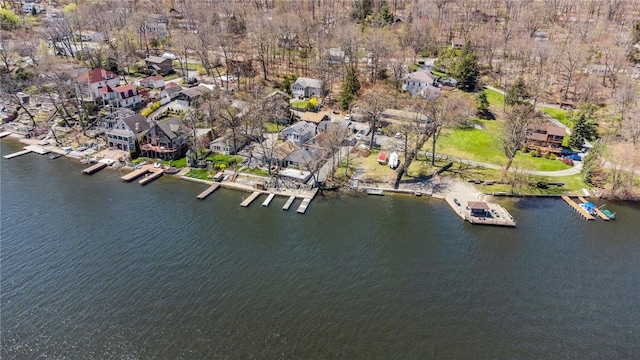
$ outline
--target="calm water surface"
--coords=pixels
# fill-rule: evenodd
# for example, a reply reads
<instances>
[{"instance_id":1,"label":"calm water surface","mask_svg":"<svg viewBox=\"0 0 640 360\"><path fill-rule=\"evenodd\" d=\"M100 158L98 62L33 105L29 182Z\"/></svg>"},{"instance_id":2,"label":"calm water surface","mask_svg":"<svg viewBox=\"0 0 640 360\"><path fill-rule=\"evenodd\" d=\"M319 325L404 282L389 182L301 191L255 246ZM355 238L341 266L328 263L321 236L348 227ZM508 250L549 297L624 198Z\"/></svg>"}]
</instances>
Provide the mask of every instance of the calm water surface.
<instances>
[{"instance_id":1,"label":"calm water surface","mask_svg":"<svg viewBox=\"0 0 640 360\"><path fill-rule=\"evenodd\" d=\"M640 358L640 208L618 203L607 206L618 214L618 221L585 221L559 200L512 201L505 203L519 223L516 229L475 226L462 222L439 200L398 196L373 197L345 195L316 198L305 215L280 210L286 199L277 197L269 208L260 207L260 199L247 209L239 206L246 193L220 189L203 202L194 198L206 186L164 177L144 187L120 181L118 172L107 169L89 177L80 173L83 165L65 158L50 160L32 153L12 160L0 159L1 240L0 245L1 313L1 359L201 359L212 358L309 359L526 358L625 359ZM6 138L0 143L2 155L21 149L20 145Z\"/></svg>"}]
</instances>

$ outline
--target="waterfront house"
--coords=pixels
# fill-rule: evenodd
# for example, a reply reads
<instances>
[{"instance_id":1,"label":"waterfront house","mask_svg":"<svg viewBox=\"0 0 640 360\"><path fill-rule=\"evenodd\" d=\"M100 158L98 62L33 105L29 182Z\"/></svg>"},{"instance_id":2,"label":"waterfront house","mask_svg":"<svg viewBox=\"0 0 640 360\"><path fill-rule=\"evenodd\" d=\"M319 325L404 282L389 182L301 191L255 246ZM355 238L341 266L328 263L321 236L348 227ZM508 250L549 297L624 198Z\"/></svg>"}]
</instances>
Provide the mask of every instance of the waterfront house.
<instances>
[{"instance_id":1,"label":"waterfront house","mask_svg":"<svg viewBox=\"0 0 640 360\"><path fill-rule=\"evenodd\" d=\"M280 132L279 137L286 141L290 141L299 146L300 146L310 139L315 135L316 126L310 123L303 121L297 123L288 127Z\"/></svg>"},{"instance_id":2,"label":"waterfront house","mask_svg":"<svg viewBox=\"0 0 640 360\"><path fill-rule=\"evenodd\" d=\"M273 152L273 157L275 161L273 161L282 167L287 167L288 163L288 157L292 154L300 149L296 144L291 141L286 141L276 146Z\"/></svg>"},{"instance_id":3,"label":"waterfront house","mask_svg":"<svg viewBox=\"0 0 640 360\"><path fill-rule=\"evenodd\" d=\"M106 130L114 128L118 121L125 118L136 114L135 112L127 108L120 108L102 117L101 122L101 127Z\"/></svg>"},{"instance_id":4,"label":"waterfront house","mask_svg":"<svg viewBox=\"0 0 640 360\"><path fill-rule=\"evenodd\" d=\"M188 134L188 130L183 126L181 118L173 117L169 119L161 121L152 121L149 129L144 136L143 143L140 147L142 156L152 158L157 158L165 160L173 160L181 157L187 152Z\"/></svg>"},{"instance_id":5,"label":"waterfront house","mask_svg":"<svg viewBox=\"0 0 640 360\"><path fill-rule=\"evenodd\" d=\"M103 87L101 91L102 99L105 104L109 104L110 106L115 108L132 107L136 106L142 102L142 98L138 91L137 86L129 84L127 85L123 85L112 88L108 86Z\"/></svg>"},{"instance_id":6,"label":"waterfront house","mask_svg":"<svg viewBox=\"0 0 640 360\"><path fill-rule=\"evenodd\" d=\"M140 141L146 132L150 129L150 125L146 118L139 114L135 114L125 118L119 119L115 126L106 132L107 140L107 146L111 149L124 150L122 151L132 152L136 151L135 144L136 140Z\"/></svg>"},{"instance_id":7,"label":"waterfront house","mask_svg":"<svg viewBox=\"0 0 640 360\"><path fill-rule=\"evenodd\" d=\"M213 152L228 155L232 155L237 153L242 148L247 145L248 141L247 137L238 135L234 143L233 135L230 128L225 134L213 140L210 144L210 150Z\"/></svg>"},{"instance_id":8,"label":"waterfront house","mask_svg":"<svg viewBox=\"0 0 640 360\"><path fill-rule=\"evenodd\" d=\"M167 75L173 73L174 71L172 60L167 58L156 56L149 56L145 58L145 65L147 70L153 73L161 75Z\"/></svg>"},{"instance_id":9,"label":"waterfront house","mask_svg":"<svg viewBox=\"0 0 640 360\"><path fill-rule=\"evenodd\" d=\"M322 157L330 151L330 135L326 132L318 134L304 143L302 147L306 152L310 154L312 159L316 160Z\"/></svg>"},{"instance_id":10,"label":"waterfront house","mask_svg":"<svg viewBox=\"0 0 640 360\"><path fill-rule=\"evenodd\" d=\"M525 142L528 149L538 150L544 153L549 152L557 154L561 153L563 140L566 134L566 130L564 128L549 124L542 125L533 126L528 129Z\"/></svg>"},{"instance_id":11,"label":"waterfront house","mask_svg":"<svg viewBox=\"0 0 640 360\"><path fill-rule=\"evenodd\" d=\"M98 68L94 69L88 70L79 75L76 79L76 86L78 92L83 99L94 101L102 99L102 91L104 87L115 88L120 84L120 79L118 75L108 70Z\"/></svg>"},{"instance_id":12,"label":"waterfront house","mask_svg":"<svg viewBox=\"0 0 640 360\"><path fill-rule=\"evenodd\" d=\"M311 78L299 77L294 84L291 85L291 90L294 97L299 98L309 98L313 96L321 97L324 96L323 81Z\"/></svg>"}]
</instances>

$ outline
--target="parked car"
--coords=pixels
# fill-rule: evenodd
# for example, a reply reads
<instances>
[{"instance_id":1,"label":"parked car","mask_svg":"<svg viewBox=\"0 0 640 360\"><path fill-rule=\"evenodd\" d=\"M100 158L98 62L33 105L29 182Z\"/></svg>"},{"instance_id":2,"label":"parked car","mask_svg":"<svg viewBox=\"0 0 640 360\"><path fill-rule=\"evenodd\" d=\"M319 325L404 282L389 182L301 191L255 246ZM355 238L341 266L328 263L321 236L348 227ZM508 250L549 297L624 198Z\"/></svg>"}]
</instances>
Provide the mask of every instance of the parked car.
<instances>
[{"instance_id":1,"label":"parked car","mask_svg":"<svg viewBox=\"0 0 640 360\"><path fill-rule=\"evenodd\" d=\"M366 134L365 130L359 130L356 135L356 139L359 140L363 139L364 136L366 136Z\"/></svg>"},{"instance_id":2,"label":"parked car","mask_svg":"<svg viewBox=\"0 0 640 360\"><path fill-rule=\"evenodd\" d=\"M192 85L196 85L198 82L199 81L195 78L187 78L186 81L187 84Z\"/></svg>"},{"instance_id":3,"label":"parked car","mask_svg":"<svg viewBox=\"0 0 640 360\"><path fill-rule=\"evenodd\" d=\"M569 155L567 157L574 161L582 161L582 157L578 154L574 154L576 153Z\"/></svg>"}]
</instances>

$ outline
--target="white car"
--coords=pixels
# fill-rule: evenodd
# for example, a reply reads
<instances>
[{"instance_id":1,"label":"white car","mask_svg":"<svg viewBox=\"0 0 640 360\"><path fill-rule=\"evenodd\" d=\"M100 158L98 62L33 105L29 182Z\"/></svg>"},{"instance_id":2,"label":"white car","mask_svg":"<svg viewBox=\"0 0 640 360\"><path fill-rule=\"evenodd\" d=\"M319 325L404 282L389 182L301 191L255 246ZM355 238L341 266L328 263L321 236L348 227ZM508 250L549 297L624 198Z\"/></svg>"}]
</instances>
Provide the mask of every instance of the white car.
<instances>
[{"instance_id":1,"label":"white car","mask_svg":"<svg viewBox=\"0 0 640 360\"><path fill-rule=\"evenodd\" d=\"M169 53L168 52L161 55L162 58L173 60L177 60L178 58L175 54Z\"/></svg>"}]
</instances>

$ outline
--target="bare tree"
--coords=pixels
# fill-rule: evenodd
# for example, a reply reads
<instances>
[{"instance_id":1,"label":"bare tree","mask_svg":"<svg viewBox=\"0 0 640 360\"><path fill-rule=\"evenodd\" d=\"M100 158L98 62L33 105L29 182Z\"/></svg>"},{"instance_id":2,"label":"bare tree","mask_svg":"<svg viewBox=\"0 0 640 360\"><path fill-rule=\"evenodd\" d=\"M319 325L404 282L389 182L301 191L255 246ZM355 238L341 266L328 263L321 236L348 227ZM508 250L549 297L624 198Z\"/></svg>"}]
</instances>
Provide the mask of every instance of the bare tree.
<instances>
[{"instance_id":1,"label":"bare tree","mask_svg":"<svg viewBox=\"0 0 640 360\"><path fill-rule=\"evenodd\" d=\"M441 96L435 99L424 102L423 113L428 116L426 130L431 137L432 143L432 154L431 165L435 166L436 145L442 130L447 127L458 125L467 121L469 117L475 113L473 107L465 98L458 96Z\"/></svg>"},{"instance_id":2,"label":"bare tree","mask_svg":"<svg viewBox=\"0 0 640 360\"><path fill-rule=\"evenodd\" d=\"M528 104L516 105L510 108L505 119L505 123L501 140L504 154L507 158L507 162L504 168L504 173L505 177L517 153L524 145L529 127L539 116L532 105L527 103Z\"/></svg>"},{"instance_id":3,"label":"bare tree","mask_svg":"<svg viewBox=\"0 0 640 360\"><path fill-rule=\"evenodd\" d=\"M389 94L387 90L381 87L376 87L366 91L361 97L359 101L354 104L358 111L362 112L370 124L371 137L369 146L373 147L375 143L375 132L382 115L382 112L388 108L388 104L390 103Z\"/></svg>"}]
</instances>

